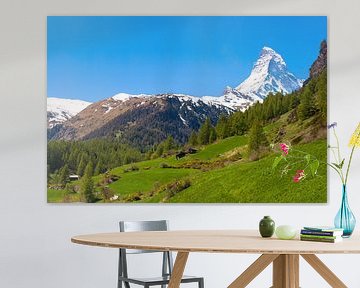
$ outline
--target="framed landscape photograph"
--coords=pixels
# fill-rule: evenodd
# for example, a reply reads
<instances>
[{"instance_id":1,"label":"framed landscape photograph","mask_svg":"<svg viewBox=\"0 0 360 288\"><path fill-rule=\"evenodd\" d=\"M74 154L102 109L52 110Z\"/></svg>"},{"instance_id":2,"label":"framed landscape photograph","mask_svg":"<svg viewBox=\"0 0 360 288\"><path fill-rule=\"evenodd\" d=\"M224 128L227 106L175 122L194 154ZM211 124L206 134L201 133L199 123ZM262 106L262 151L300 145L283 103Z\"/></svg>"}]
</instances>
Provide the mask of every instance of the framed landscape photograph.
<instances>
[{"instance_id":1,"label":"framed landscape photograph","mask_svg":"<svg viewBox=\"0 0 360 288\"><path fill-rule=\"evenodd\" d=\"M47 21L47 197L48 203L69 203L74 202L97 203L327 203L327 148L327 17L319 16L48 16Z\"/></svg>"}]
</instances>

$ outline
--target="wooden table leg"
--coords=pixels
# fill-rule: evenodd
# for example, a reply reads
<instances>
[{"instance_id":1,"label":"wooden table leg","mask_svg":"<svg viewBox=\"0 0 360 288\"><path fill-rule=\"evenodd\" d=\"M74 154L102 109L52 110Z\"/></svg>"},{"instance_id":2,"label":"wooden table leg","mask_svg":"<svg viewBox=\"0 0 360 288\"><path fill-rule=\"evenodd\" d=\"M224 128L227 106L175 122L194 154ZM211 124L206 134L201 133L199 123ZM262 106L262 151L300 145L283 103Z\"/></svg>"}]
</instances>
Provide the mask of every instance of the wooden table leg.
<instances>
[{"instance_id":1,"label":"wooden table leg","mask_svg":"<svg viewBox=\"0 0 360 288\"><path fill-rule=\"evenodd\" d=\"M347 286L329 269L316 255L312 254L302 254L301 256L316 270L331 287L338 288L347 288Z\"/></svg>"},{"instance_id":2,"label":"wooden table leg","mask_svg":"<svg viewBox=\"0 0 360 288\"><path fill-rule=\"evenodd\" d=\"M228 286L228 288L244 288L270 264L280 255L277 254L263 254L242 273L239 277Z\"/></svg>"},{"instance_id":3,"label":"wooden table leg","mask_svg":"<svg viewBox=\"0 0 360 288\"><path fill-rule=\"evenodd\" d=\"M286 274L286 255L283 254L278 256L278 258L274 260L273 265L273 286L270 288L277 288L285 286L286 282L285 279L284 274Z\"/></svg>"},{"instance_id":4,"label":"wooden table leg","mask_svg":"<svg viewBox=\"0 0 360 288\"><path fill-rule=\"evenodd\" d=\"M289 287L292 288L299 288L299 255L286 255L288 256L289 278Z\"/></svg>"},{"instance_id":5,"label":"wooden table leg","mask_svg":"<svg viewBox=\"0 0 360 288\"><path fill-rule=\"evenodd\" d=\"M173 269L168 287L169 288L178 288L180 287L181 279L182 279L186 264L188 258L189 252L178 252L176 258Z\"/></svg>"},{"instance_id":6,"label":"wooden table leg","mask_svg":"<svg viewBox=\"0 0 360 288\"><path fill-rule=\"evenodd\" d=\"M278 258L274 260L273 265L273 288L299 288L299 255L287 254L281 254Z\"/></svg>"}]
</instances>

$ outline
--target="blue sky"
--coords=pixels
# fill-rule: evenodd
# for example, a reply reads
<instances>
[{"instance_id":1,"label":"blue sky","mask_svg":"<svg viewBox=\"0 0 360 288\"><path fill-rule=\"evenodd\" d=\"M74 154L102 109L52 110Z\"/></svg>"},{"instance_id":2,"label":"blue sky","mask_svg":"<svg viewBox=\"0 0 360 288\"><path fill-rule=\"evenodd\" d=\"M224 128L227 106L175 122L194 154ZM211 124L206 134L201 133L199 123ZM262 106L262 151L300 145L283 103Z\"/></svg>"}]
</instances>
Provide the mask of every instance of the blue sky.
<instances>
[{"instance_id":1,"label":"blue sky","mask_svg":"<svg viewBox=\"0 0 360 288\"><path fill-rule=\"evenodd\" d=\"M235 87L249 75L253 64L257 59L263 46L267 46L272 48L283 56L289 70L299 78L307 79L310 66L318 54L321 40L327 39L327 18L323 16L301 17L235 17L166 17L156 16L148 17L142 16L136 17L49 16L47 20L47 93L49 97L87 100L92 102L109 97L120 92L133 94L182 93L197 96L220 96L227 85Z\"/></svg>"}]
</instances>

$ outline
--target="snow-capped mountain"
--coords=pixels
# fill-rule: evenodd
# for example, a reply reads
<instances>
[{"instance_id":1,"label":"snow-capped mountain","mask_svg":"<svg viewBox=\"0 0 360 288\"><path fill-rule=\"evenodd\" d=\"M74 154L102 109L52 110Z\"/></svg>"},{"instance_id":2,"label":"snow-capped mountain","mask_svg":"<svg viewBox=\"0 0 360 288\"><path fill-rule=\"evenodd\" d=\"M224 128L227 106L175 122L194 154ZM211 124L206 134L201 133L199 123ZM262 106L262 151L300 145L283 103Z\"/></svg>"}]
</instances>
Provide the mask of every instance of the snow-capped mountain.
<instances>
[{"instance_id":1,"label":"snow-capped mountain","mask_svg":"<svg viewBox=\"0 0 360 288\"><path fill-rule=\"evenodd\" d=\"M48 139L79 140L83 140L106 137L119 137L126 143L130 143L140 148L149 147L164 140L168 135L172 135L175 140L180 143L185 143L192 130L198 130L201 125L208 116L214 125L217 122L221 114L231 114L234 110L219 104L208 101L204 101L200 98L181 94L132 95L130 94L121 93L108 98L94 103L88 106L83 110L68 120L56 126L48 131Z\"/></svg>"},{"instance_id":2,"label":"snow-capped mountain","mask_svg":"<svg viewBox=\"0 0 360 288\"><path fill-rule=\"evenodd\" d=\"M228 86L225 89L223 95L219 97L209 96L197 97L181 94L171 94L171 97L175 97L196 103L202 102L208 105L222 106L228 108L233 111L238 110L244 111L246 109L257 101L262 102L269 93L281 92L287 94L297 90L302 87L303 81L295 77L292 73L287 70L286 64L281 55L275 52L272 48L264 47L261 51L259 59L255 62L249 77L235 88ZM160 97L166 96L167 94L152 95L146 94L133 95L124 93L120 93L113 96L112 99L117 100L126 101L131 98Z\"/></svg>"},{"instance_id":3,"label":"snow-capped mountain","mask_svg":"<svg viewBox=\"0 0 360 288\"><path fill-rule=\"evenodd\" d=\"M142 98L154 96L155 95L147 94L133 94L123 93L119 93L111 97L112 100L125 102L126 101L132 98Z\"/></svg>"},{"instance_id":4,"label":"snow-capped mountain","mask_svg":"<svg viewBox=\"0 0 360 288\"><path fill-rule=\"evenodd\" d=\"M255 100L250 96L245 95L240 92L237 90L229 86L227 86L225 90L223 95L219 97L207 96L205 96L201 98L204 102L215 105L227 107L233 111L238 111L236 110L244 111L250 106L255 103Z\"/></svg>"},{"instance_id":5,"label":"snow-capped mountain","mask_svg":"<svg viewBox=\"0 0 360 288\"><path fill-rule=\"evenodd\" d=\"M293 74L288 71L287 66L281 55L277 53L272 49L268 47L264 47L261 52L259 58L255 63L251 72L250 76L239 85L235 89L244 95L251 96L256 101L261 101L270 93L281 92L287 94L302 87L303 81L296 78Z\"/></svg>"},{"instance_id":6,"label":"snow-capped mountain","mask_svg":"<svg viewBox=\"0 0 360 288\"><path fill-rule=\"evenodd\" d=\"M238 110L244 111L258 101L262 102L269 94L278 92L289 93L302 87L303 81L298 79L287 70L286 64L282 57L271 48L263 47L259 58L255 63L249 77L235 88L227 86L221 97L206 96L198 97L181 94L134 94L120 93L94 103L84 101L53 98L48 98L48 139L82 140L106 137L118 137L122 142L131 144L142 149L149 148L165 139L171 134L178 143L185 143L192 131L197 130L208 116L214 125L222 114L229 114ZM315 77L326 67L326 42L322 47L320 55L311 68L310 78Z\"/></svg>"},{"instance_id":7,"label":"snow-capped mountain","mask_svg":"<svg viewBox=\"0 0 360 288\"><path fill-rule=\"evenodd\" d=\"M186 102L196 106L201 106L206 105L210 107L217 107L219 111L226 111L230 113L236 110L244 111L253 104L258 101L262 102L265 97L270 93L282 92L283 93L289 93L302 87L303 81L298 79L291 73L287 69L286 64L282 57L272 49L268 47L264 47L261 52L259 58L255 63L249 77L235 88L227 86L222 96L218 97L210 96L197 97L181 94L138 94L136 95L124 93L119 93L111 97L105 101L99 101L103 104L100 110L105 114L118 107L121 103L125 103L132 99L144 99L141 101L136 101L138 106L145 104L150 98L163 98L165 97L176 98L182 103ZM86 101L54 98L48 98L48 127L50 128L73 117L92 103Z\"/></svg>"},{"instance_id":8,"label":"snow-capped mountain","mask_svg":"<svg viewBox=\"0 0 360 288\"><path fill-rule=\"evenodd\" d=\"M302 87L303 81L298 79L291 73L287 69L286 64L282 57L272 49L268 47L264 47L261 52L259 58L255 63L251 72L250 76L235 88L228 86L225 89L222 96L218 97L208 96L204 96L200 99L206 103L213 105L224 106L234 111L238 110L243 111L247 109L257 101L261 102L266 98L269 93L281 92L287 94Z\"/></svg>"},{"instance_id":9,"label":"snow-capped mountain","mask_svg":"<svg viewBox=\"0 0 360 288\"><path fill-rule=\"evenodd\" d=\"M47 110L48 128L51 128L60 123L64 122L74 116L92 103L80 100L64 99L60 98L48 97L47 100Z\"/></svg>"}]
</instances>

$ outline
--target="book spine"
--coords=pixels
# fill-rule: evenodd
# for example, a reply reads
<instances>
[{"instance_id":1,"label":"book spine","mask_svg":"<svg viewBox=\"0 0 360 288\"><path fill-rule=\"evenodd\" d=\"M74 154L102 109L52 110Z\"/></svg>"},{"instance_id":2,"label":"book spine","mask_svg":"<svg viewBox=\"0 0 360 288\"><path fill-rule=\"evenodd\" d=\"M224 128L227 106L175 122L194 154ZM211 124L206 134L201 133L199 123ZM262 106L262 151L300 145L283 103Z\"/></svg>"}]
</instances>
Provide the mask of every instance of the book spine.
<instances>
[{"instance_id":1,"label":"book spine","mask_svg":"<svg viewBox=\"0 0 360 288\"><path fill-rule=\"evenodd\" d=\"M336 239L342 237L340 236L338 237L334 236L330 236L314 235L308 235L300 234L301 237L306 238L322 239Z\"/></svg>"},{"instance_id":2,"label":"book spine","mask_svg":"<svg viewBox=\"0 0 360 288\"><path fill-rule=\"evenodd\" d=\"M321 242L331 243L335 243L336 241L335 239L331 239L319 238L315 238L301 237L301 239L300 237L301 241L306 241Z\"/></svg>"},{"instance_id":3,"label":"book spine","mask_svg":"<svg viewBox=\"0 0 360 288\"><path fill-rule=\"evenodd\" d=\"M306 230L302 229L301 232L301 234L306 235L310 235L327 236L334 236L334 232L328 231L320 231L310 230Z\"/></svg>"}]
</instances>

